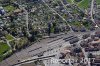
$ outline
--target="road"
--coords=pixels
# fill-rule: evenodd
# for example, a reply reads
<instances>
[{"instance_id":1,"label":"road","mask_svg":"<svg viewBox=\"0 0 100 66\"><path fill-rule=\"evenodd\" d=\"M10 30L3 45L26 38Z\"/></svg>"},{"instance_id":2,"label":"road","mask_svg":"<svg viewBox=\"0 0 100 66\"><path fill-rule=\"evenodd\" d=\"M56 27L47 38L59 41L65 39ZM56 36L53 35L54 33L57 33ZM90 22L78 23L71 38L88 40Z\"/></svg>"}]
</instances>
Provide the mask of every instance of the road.
<instances>
[{"instance_id":1,"label":"road","mask_svg":"<svg viewBox=\"0 0 100 66\"><path fill-rule=\"evenodd\" d=\"M24 8L26 7L24 7L20 5L19 4L20 9L23 9L25 14L26 23L26 27L27 29L26 30L28 34L28 36L30 36L28 24L29 25L28 21L29 19L28 20L29 16L28 18L28 13L26 9Z\"/></svg>"},{"instance_id":2,"label":"road","mask_svg":"<svg viewBox=\"0 0 100 66\"><path fill-rule=\"evenodd\" d=\"M42 40L40 42L38 42L33 45L27 48L20 51L21 51L14 54L10 57L0 63L0 66L8 66L19 62L18 60L22 61L27 59L32 59L32 57L34 57L34 55L37 55L39 53L44 51L47 51L49 49L57 47L58 45L61 45L62 43L66 43L62 39L59 39L60 40L54 41L55 42L47 43L55 39L57 39L63 37L63 38L69 35L73 35L73 34L78 36L80 34L81 35L85 34L85 33L91 33L91 32L84 32L84 33L81 33L81 32L78 33L77 32L76 33L72 31L67 34L67 35L63 35L55 38L47 38L47 39ZM53 12L55 12L56 14L59 15L63 20L67 22L60 14L57 13L55 10L48 6L49 5L44 2L44 0L43 1L44 3L45 3L45 5L47 5ZM28 15L26 15L26 19L27 19L26 21L26 24L28 24L28 21L27 20L28 20ZM93 4L91 5L91 7L93 9ZM68 26L71 28L71 26L68 24ZM34 50L34 49L39 48L40 49ZM94 0L92 0L92 4ZM39 47L42 47L42 48L39 48ZM30 50L31 52L29 52ZM85 51L84 54L85 54ZM92 11L91 12L92 13ZM91 14L91 15L93 15ZM84 49L83 50L84 51ZM33 51L32 50L33 50Z\"/></svg>"},{"instance_id":3,"label":"road","mask_svg":"<svg viewBox=\"0 0 100 66\"><path fill-rule=\"evenodd\" d=\"M96 0L92 0L91 3L91 9L90 14L92 22L96 24L96 26L94 27L100 28L95 21L93 17L93 13L94 7L94 1Z\"/></svg>"}]
</instances>

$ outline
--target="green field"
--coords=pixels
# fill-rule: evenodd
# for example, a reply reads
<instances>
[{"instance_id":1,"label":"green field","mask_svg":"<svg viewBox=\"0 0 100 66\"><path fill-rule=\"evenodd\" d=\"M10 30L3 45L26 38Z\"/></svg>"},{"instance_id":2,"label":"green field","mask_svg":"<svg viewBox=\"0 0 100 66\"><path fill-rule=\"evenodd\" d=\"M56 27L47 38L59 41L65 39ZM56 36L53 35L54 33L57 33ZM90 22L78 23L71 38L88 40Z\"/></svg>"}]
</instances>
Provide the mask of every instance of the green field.
<instances>
[{"instance_id":1,"label":"green field","mask_svg":"<svg viewBox=\"0 0 100 66\"><path fill-rule=\"evenodd\" d=\"M74 0L68 0L66 1L72 4L73 4L73 3L77 5L81 8L83 9L87 9L89 6L90 1L89 3L90 0L83 0L79 2L75 2ZM100 0L97 0L99 1L100 1Z\"/></svg>"},{"instance_id":2,"label":"green field","mask_svg":"<svg viewBox=\"0 0 100 66\"><path fill-rule=\"evenodd\" d=\"M97 4L100 5L100 0L96 0Z\"/></svg>"},{"instance_id":3,"label":"green field","mask_svg":"<svg viewBox=\"0 0 100 66\"><path fill-rule=\"evenodd\" d=\"M67 0L68 3L72 3L74 1L72 0Z\"/></svg>"},{"instance_id":4,"label":"green field","mask_svg":"<svg viewBox=\"0 0 100 66\"><path fill-rule=\"evenodd\" d=\"M2 61L5 55L2 54L4 54L10 50L10 48L6 43L0 42L0 61Z\"/></svg>"},{"instance_id":5,"label":"green field","mask_svg":"<svg viewBox=\"0 0 100 66\"><path fill-rule=\"evenodd\" d=\"M90 3L89 0L82 0L82 1L78 3L78 6L83 9L87 9L88 8Z\"/></svg>"},{"instance_id":6,"label":"green field","mask_svg":"<svg viewBox=\"0 0 100 66\"><path fill-rule=\"evenodd\" d=\"M8 45L6 43L0 42L0 55L4 54L4 53L10 49Z\"/></svg>"},{"instance_id":7,"label":"green field","mask_svg":"<svg viewBox=\"0 0 100 66\"><path fill-rule=\"evenodd\" d=\"M13 40L13 37L10 35L8 34L4 37L8 40Z\"/></svg>"},{"instance_id":8,"label":"green field","mask_svg":"<svg viewBox=\"0 0 100 66\"><path fill-rule=\"evenodd\" d=\"M11 13L11 11L12 13L15 9L16 8L10 5L7 6L3 8L5 9L5 10Z\"/></svg>"}]
</instances>

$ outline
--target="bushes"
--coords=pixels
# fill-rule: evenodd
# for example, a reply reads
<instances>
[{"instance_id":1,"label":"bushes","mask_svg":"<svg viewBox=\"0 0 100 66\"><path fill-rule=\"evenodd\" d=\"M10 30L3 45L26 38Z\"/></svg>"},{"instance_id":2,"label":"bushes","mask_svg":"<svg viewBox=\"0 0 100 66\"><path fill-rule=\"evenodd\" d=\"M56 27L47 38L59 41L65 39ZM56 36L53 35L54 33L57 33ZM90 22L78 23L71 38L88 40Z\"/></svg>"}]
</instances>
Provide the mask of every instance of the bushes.
<instances>
[{"instance_id":1,"label":"bushes","mask_svg":"<svg viewBox=\"0 0 100 66\"><path fill-rule=\"evenodd\" d=\"M13 50L13 51L20 50L25 47L27 46L28 39L26 37L22 37L22 38L15 40L11 41L10 43Z\"/></svg>"},{"instance_id":2,"label":"bushes","mask_svg":"<svg viewBox=\"0 0 100 66\"><path fill-rule=\"evenodd\" d=\"M6 34L8 35L5 35L5 38L8 40L13 40L13 38L10 34Z\"/></svg>"}]
</instances>

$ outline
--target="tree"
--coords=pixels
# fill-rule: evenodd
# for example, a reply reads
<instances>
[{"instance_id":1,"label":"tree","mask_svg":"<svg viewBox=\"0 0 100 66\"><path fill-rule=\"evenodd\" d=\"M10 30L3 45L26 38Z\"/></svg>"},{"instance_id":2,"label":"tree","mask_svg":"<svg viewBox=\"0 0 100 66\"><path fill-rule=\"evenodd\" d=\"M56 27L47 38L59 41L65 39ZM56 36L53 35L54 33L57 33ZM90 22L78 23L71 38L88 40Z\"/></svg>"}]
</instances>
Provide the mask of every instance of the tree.
<instances>
[{"instance_id":1,"label":"tree","mask_svg":"<svg viewBox=\"0 0 100 66\"><path fill-rule=\"evenodd\" d=\"M11 46L14 51L18 50L22 50L21 49L26 47L28 42L28 39L25 37L21 37L21 38L17 40L17 39L14 40L10 42Z\"/></svg>"},{"instance_id":2,"label":"tree","mask_svg":"<svg viewBox=\"0 0 100 66\"><path fill-rule=\"evenodd\" d=\"M48 23L48 34L50 37L51 29L51 23Z\"/></svg>"},{"instance_id":3,"label":"tree","mask_svg":"<svg viewBox=\"0 0 100 66\"><path fill-rule=\"evenodd\" d=\"M89 53L88 56L88 58L93 58L93 54L91 53Z\"/></svg>"},{"instance_id":4,"label":"tree","mask_svg":"<svg viewBox=\"0 0 100 66\"><path fill-rule=\"evenodd\" d=\"M73 51L76 53L78 53L82 52L81 48L75 48Z\"/></svg>"},{"instance_id":5,"label":"tree","mask_svg":"<svg viewBox=\"0 0 100 66\"><path fill-rule=\"evenodd\" d=\"M75 2L79 2L83 0L75 0Z\"/></svg>"}]
</instances>

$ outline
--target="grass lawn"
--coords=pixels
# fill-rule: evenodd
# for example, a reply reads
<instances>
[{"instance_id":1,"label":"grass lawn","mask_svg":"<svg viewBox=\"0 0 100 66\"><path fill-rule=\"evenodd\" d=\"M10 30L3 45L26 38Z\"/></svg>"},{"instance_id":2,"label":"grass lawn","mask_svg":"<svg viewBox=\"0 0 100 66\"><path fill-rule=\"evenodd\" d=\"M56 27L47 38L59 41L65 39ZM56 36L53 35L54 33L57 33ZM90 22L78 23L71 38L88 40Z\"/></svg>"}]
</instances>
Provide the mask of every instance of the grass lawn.
<instances>
[{"instance_id":1,"label":"grass lawn","mask_svg":"<svg viewBox=\"0 0 100 66\"><path fill-rule=\"evenodd\" d=\"M100 0L96 0L97 4L100 5Z\"/></svg>"},{"instance_id":2,"label":"grass lawn","mask_svg":"<svg viewBox=\"0 0 100 66\"><path fill-rule=\"evenodd\" d=\"M89 2L90 4L89 0L82 0L82 1L78 3L78 6L83 9L87 9L89 6Z\"/></svg>"},{"instance_id":3,"label":"grass lawn","mask_svg":"<svg viewBox=\"0 0 100 66\"><path fill-rule=\"evenodd\" d=\"M4 9L11 13L12 12L15 10L15 7L14 7L10 5L9 5L5 7L4 8Z\"/></svg>"},{"instance_id":4,"label":"grass lawn","mask_svg":"<svg viewBox=\"0 0 100 66\"><path fill-rule=\"evenodd\" d=\"M88 5L92 3L88 2L91 0L82 0L82 1L78 3L78 6L81 8L86 9L90 6Z\"/></svg>"},{"instance_id":5,"label":"grass lawn","mask_svg":"<svg viewBox=\"0 0 100 66\"><path fill-rule=\"evenodd\" d=\"M4 37L8 40L13 40L13 37L10 35L8 34Z\"/></svg>"},{"instance_id":6,"label":"grass lawn","mask_svg":"<svg viewBox=\"0 0 100 66\"><path fill-rule=\"evenodd\" d=\"M2 55L4 54L10 50L10 48L6 43L0 42L0 61L2 61L6 55Z\"/></svg>"},{"instance_id":7,"label":"grass lawn","mask_svg":"<svg viewBox=\"0 0 100 66\"><path fill-rule=\"evenodd\" d=\"M10 48L6 43L0 42L0 55L1 55L10 49Z\"/></svg>"},{"instance_id":8,"label":"grass lawn","mask_svg":"<svg viewBox=\"0 0 100 66\"><path fill-rule=\"evenodd\" d=\"M83 9L87 9L89 5L90 1L89 3L90 0L83 0L79 2L75 2L74 0L68 0L66 1L72 4L73 3L77 5L81 8ZM97 0L99 1L100 1L100 0Z\"/></svg>"},{"instance_id":9,"label":"grass lawn","mask_svg":"<svg viewBox=\"0 0 100 66\"><path fill-rule=\"evenodd\" d=\"M72 3L74 1L72 0L67 0L68 3Z\"/></svg>"}]
</instances>

